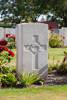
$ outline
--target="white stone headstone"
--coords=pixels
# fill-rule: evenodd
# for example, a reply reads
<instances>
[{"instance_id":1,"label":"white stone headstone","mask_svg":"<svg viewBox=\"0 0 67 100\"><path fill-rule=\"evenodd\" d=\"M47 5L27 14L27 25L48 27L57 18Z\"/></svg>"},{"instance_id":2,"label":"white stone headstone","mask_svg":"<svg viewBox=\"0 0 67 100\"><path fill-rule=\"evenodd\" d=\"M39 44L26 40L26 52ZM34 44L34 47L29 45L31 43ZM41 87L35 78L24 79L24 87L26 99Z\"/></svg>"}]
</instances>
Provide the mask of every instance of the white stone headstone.
<instances>
[{"instance_id":1,"label":"white stone headstone","mask_svg":"<svg viewBox=\"0 0 67 100\"><path fill-rule=\"evenodd\" d=\"M42 75L46 76L48 72L48 26L47 24L35 23L27 23L25 24L26 23L17 25L16 38L17 55L17 73L20 74L23 72L27 72L25 73L32 72L36 72L40 74L41 75Z\"/></svg>"},{"instance_id":2,"label":"white stone headstone","mask_svg":"<svg viewBox=\"0 0 67 100\"><path fill-rule=\"evenodd\" d=\"M7 33L15 35L16 33L16 28L2 28L1 26L0 31L0 40L5 39L5 34Z\"/></svg>"},{"instance_id":3,"label":"white stone headstone","mask_svg":"<svg viewBox=\"0 0 67 100\"><path fill-rule=\"evenodd\" d=\"M59 29L59 35L62 36L64 46L67 46L67 28L65 27L61 28L63 29Z\"/></svg>"},{"instance_id":4,"label":"white stone headstone","mask_svg":"<svg viewBox=\"0 0 67 100\"><path fill-rule=\"evenodd\" d=\"M63 36L63 28L59 29L59 35L62 36Z\"/></svg>"},{"instance_id":5,"label":"white stone headstone","mask_svg":"<svg viewBox=\"0 0 67 100\"><path fill-rule=\"evenodd\" d=\"M16 28L6 28L5 33L14 34L16 34Z\"/></svg>"},{"instance_id":6,"label":"white stone headstone","mask_svg":"<svg viewBox=\"0 0 67 100\"><path fill-rule=\"evenodd\" d=\"M4 39L5 38L4 29L5 28L0 28L0 40Z\"/></svg>"},{"instance_id":7,"label":"white stone headstone","mask_svg":"<svg viewBox=\"0 0 67 100\"><path fill-rule=\"evenodd\" d=\"M64 46L67 46L67 27L64 28L63 26L63 30L64 42Z\"/></svg>"}]
</instances>

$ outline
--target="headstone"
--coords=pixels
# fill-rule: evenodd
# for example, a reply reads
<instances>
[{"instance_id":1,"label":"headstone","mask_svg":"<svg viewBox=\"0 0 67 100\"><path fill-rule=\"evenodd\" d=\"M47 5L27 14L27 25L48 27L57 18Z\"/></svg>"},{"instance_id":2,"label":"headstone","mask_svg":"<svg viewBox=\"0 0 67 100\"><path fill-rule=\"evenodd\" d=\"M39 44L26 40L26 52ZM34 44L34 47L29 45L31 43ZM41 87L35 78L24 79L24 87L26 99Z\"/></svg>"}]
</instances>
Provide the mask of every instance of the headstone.
<instances>
[{"instance_id":1,"label":"headstone","mask_svg":"<svg viewBox=\"0 0 67 100\"><path fill-rule=\"evenodd\" d=\"M5 28L0 28L0 40L4 39L5 38L4 29Z\"/></svg>"},{"instance_id":2,"label":"headstone","mask_svg":"<svg viewBox=\"0 0 67 100\"><path fill-rule=\"evenodd\" d=\"M48 71L48 26L47 24L33 23L27 23L25 24L26 23L17 25L16 39L17 49L17 72L19 76L22 72L27 72L25 73L31 72L29 73L36 72L40 74L40 75L44 75L44 77L47 75Z\"/></svg>"},{"instance_id":3,"label":"headstone","mask_svg":"<svg viewBox=\"0 0 67 100\"><path fill-rule=\"evenodd\" d=\"M63 27L62 29L59 29L59 35L62 36L63 40L64 46L67 46L67 27Z\"/></svg>"},{"instance_id":4,"label":"headstone","mask_svg":"<svg viewBox=\"0 0 67 100\"><path fill-rule=\"evenodd\" d=\"M16 32L16 28L6 28L5 33L14 34L15 36Z\"/></svg>"},{"instance_id":5,"label":"headstone","mask_svg":"<svg viewBox=\"0 0 67 100\"><path fill-rule=\"evenodd\" d=\"M59 29L59 35L62 36L63 36L63 29L61 29L63 28Z\"/></svg>"},{"instance_id":6,"label":"headstone","mask_svg":"<svg viewBox=\"0 0 67 100\"><path fill-rule=\"evenodd\" d=\"M5 39L5 34L7 33L15 35L16 33L16 28L2 28L1 26L0 31L0 40Z\"/></svg>"},{"instance_id":7,"label":"headstone","mask_svg":"<svg viewBox=\"0 0 67 100\"><path fill-rule=\"evenodd\" d=\"M64 26L62 30L63 34L64 42L64 46L67 46L67 27L64 28Z\"/></svg>"}]
</instances>

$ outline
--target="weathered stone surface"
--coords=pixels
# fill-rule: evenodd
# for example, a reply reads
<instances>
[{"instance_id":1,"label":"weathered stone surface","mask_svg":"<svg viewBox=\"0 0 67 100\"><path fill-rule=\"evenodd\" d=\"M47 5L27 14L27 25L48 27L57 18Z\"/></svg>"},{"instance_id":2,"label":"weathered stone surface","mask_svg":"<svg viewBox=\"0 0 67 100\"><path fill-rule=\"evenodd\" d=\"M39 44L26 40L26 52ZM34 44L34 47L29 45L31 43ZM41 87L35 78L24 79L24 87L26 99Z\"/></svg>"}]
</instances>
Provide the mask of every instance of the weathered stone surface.
<instances>
[{"instance_id":1,"label":"weathered stone surface","mask_svg":"<svg viewBox=\"0 0 67 100\"><path fill-rule=\"evenodd\" d=\"M16 33L16 28L12 29L14 28L0 28L0 40L5 39L5 35L6 33L13 34L15 35Z\"/></svg>"},{"instance_id":2,"label":"weathered stone surface","mask_svg":"<svg viewBox=\"0 0 67 100\"><path fill-rule=\"evenodd\" d=\"M5 36L5 32L4 34L5 30L4 28L0 28L0 40L4 39Z\"/></svg>"},{"instance_id":3,"label":"weathered stone surface","mask_svg":"<svg viewBox=\"0 0 67 100\"><path fill-rule=\"evenodd\" d=\"M63 32L64 40L64 46L67 46L67 28L63 28Z\"/></svg>"},{"instance_id":4,"label":"weathered stone surface","mask_svg":"<svg viewBox=\"0 0 67 100\"><path fill-rule=\"evenodd\" d=\"M67 46L67 27L63 27L63 28L59 30L59 36L60 34L63 38L64 46Z\"/></svg>"},{"instance_id":5,"label":"weathered stone surface","mask_svg":"<svg viewBox=\"0 0 67 100\"><path fill-rule=\"evenodd\" d=\"M5 31L5 33L16 34L16 29L14 28L6 28Z\"/></svg>"},{"instance_id":6,"label":"weathered stone surface","mask_svg":"<svg viewBox=\"0 0 67 100\"><path fill-rule=\"evenodd\" d=\"M21 24L17 25L16 36L16 42L17 46L16 44L17 50L17 73L20 74L22 73L22 71L27 73L30 72L37 72L42 75L44 74L46 76L48 72L48 26L47 24L33 23L29 23L24 24Z\"/></svg>"},{"instance_id":7,"label":"weathered stone surface","mask_svg":"<svg viewBox=\"0 0 67 100\"><path fill-rule=\"evenodd\" d=\"M62 36L63 36L63 29L59 29L59 35Z\"/></svg>"}]
</instances>

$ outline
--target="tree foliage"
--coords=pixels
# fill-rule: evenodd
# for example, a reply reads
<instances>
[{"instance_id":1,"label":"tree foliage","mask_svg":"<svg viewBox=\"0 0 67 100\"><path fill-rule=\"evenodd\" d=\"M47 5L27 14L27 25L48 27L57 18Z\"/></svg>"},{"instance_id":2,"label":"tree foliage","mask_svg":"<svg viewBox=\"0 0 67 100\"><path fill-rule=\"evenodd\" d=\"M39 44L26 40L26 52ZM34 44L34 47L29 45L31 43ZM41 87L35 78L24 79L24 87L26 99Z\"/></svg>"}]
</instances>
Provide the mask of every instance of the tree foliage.
<instances>
[{"instance_id":1,"label":"tree foliage","mask_svg":"<svg viewBox=\"0 0 67 100\"><path fill-rule=\"evenodd\" d=\"M62 18L64 22L64 26L67 26L67 0L46 0L46 3L45 0L40 0L39 4L40 3L40 8L42 13L45 13L45 7L47 10L46 10L47 12L50 12L53 13L55 18L59 17ZM48 11L47 11L48 10Z\"/></svg>"},{"instance_id":2,"label":"tree foliage","mask_svg":"<svg viewBox=\"0 0 67 100\"><path fill-rule=\"evenodd\" d=\"M37 0L0 0L1 4L0 2L1 9L0 7L1 13L2 18L6 18L8 20L9 17L9 21L16 22L14 21L19 22L24 19L27 21L31 21L34 20L32 21L36 20L34 18L36 17L38 8L35 1ZM4 19L4 21L5 21L5 20Z\"/></svg>"},{"instance_id":3,"label":"tree foliage","mask_svg":"<svg viewBox=\"0 0 67 100\"><path fill-rule=\"evenodd\" d=\"M0 0L0 7L1 17L4 18L4 22L8 21L14 23L12 22L18 23L22 20L24 19L27 21L25 22L31 21L35 21L35 17L39 15L40 14L45 14L49 12L53 13L55 18L59 17L63 18L64 22L64 26L67 26L67 0ZM6 17L6 21L5 19Z\"/></svg>"}]
</instances>

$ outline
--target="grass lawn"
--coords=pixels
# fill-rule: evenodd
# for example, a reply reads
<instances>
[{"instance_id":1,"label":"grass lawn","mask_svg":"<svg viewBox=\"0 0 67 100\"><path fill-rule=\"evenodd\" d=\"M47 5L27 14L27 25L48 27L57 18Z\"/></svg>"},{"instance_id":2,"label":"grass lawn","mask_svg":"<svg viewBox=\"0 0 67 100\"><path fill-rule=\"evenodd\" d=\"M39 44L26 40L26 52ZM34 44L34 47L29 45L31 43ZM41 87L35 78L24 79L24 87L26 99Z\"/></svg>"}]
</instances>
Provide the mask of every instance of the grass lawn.
<instances>
[{"instance_id":1,"label":"grass lawn","mask_svg":"<svg viewBox=\"0 0 67 100\"><path fill-rule=\"evenodd\" d=\"M53 58L54 60L55 65L57 62L61 63L64 57L64 51L67 51L67 48L48 48L48 52L49 56L48 63L51 64L53 63Z\"/></svg>"},{"instance_id":2,"label":"grass lawn","mask_svg":"<svg viewBox=\"0 0 67 100\"><path fill-rule=\"evenodd\" d=\"M31 88L17 89L10 89L0 90L0 100L67 100L67 85L65 86L59 86L45 87L39 87Z\"/></svg>"}]
</instances>

